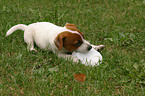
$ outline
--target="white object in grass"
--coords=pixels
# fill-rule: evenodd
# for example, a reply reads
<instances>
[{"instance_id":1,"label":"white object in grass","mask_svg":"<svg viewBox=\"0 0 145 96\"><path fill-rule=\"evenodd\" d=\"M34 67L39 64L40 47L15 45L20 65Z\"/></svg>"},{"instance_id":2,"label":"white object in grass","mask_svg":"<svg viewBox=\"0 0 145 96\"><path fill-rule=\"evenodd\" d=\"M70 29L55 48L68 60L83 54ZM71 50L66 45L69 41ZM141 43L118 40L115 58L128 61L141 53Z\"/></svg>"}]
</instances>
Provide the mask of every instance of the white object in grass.
<instances>
[{"instance_id":1,"label":"white object in grass","mask_svg":"<svg viewBox=\"0 0 145 96\"><path fill-rule=\"evenodd\" d=\"M93 48L88 52L86 53L74 52L73 51L72 56L78 58L82 63L83 64L87 65L85 66L91 65L92 66L99 65L102 61L102 55L97 51Z\"/></svg>"}]
</instances>

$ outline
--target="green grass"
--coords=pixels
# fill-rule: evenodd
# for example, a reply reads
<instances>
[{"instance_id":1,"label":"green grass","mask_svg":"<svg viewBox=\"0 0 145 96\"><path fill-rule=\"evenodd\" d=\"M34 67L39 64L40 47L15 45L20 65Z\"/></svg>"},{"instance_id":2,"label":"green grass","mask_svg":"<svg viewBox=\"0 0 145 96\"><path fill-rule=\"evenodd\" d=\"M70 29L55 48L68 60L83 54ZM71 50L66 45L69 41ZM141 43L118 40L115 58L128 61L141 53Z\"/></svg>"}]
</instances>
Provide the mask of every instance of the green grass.
<instances>
[{"instance_id":1,"label":"green grass","mask_svg":"<svg viewBox=\"0 0 145 96\"><path fill-rule=\"evenodd\" d=\"M95 95L106 96L118 95L125 96L144 96L145 94L145 1L141 0L0 0L0 57L0 95L12 95L16 96L20 95L43 96L47 96L51 95L56 96L60 95L73 96L97 96ZM85 38L93 44L99 45L103 43L106 47L101 53L103 56L103 63L96 67L91 68L82 64L75 64L71 61L67 61L49 52L43 51L38 48L38 53L27 52L27 47L23 39L23 31L17 31L10 36L5 38L5 35L8 29L14 25L21 23L28 24L41 21L47 21L62 26L64 26L66 22L72 23L77 25L80 30L85 34ZM73 78L73 73L82 73L86 74L86 78L85 82L78 82ZM35 67L42 64L44 65L40 68L35 70Z\"/></svg>"}]
</instances>

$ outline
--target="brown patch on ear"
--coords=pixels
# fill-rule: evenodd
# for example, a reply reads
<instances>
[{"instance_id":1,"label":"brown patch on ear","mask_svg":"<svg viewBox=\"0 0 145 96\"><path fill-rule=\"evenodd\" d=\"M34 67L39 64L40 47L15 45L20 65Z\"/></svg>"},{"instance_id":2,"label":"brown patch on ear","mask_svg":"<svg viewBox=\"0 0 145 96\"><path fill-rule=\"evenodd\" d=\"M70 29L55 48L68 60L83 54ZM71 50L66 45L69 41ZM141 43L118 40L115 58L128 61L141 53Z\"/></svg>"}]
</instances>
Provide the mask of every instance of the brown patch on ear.
<instances>
[{"instance_id":1,"label":"brown patch on ear","mask_svg":"<svg viewBox=\"0 0 145 96\"><path fill-rule=\"evenodd\" d=\"M61 50L63 45L63 40L65 37L61 34L59 34L55 39L55 41L54 42L58 49Z\"/></svg>"},{"instance_id":2,"label":"brown patch on ear","mask_svg":"<svg viewBox=\"0 0 145 96\"><path fill-rule=\"evenodd\" d=\"M78 30L76 25L74 24L66 23L65 27L68 29L73 30L71 31L76 31L82 35L84 38L84 34L79 30Z\"/></svg>"}]
</instances>

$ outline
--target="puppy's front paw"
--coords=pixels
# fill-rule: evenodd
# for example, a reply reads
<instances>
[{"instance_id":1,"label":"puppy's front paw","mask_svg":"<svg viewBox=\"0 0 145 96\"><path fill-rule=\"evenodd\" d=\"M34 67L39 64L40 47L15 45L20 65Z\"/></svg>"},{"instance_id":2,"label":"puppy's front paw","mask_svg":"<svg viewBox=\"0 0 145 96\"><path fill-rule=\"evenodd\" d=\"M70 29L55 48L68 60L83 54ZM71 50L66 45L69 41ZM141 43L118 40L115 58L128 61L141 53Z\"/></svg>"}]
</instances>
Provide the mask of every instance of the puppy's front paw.
<instances>
[{"instance_id":1,"label":"puppy's front paw","mask_svg":"<svg viewBox=\"0 0 145 96\"><path fill-rule=\"evenodd\" d=\"M93 46L94 49L98 51L100 51L106 46L104 45L100 45L98 46Z\"/></svg>"},{"instance_id":2,"label":"puppy's front paw","mask_svg":"<svg viewBox=\"0 0 145 96\"><path fill-rule=\"evenodd\" d=\"M97 51L100 51L105 48L105 45L99 45Z\"/></svg>"}]
</instances>

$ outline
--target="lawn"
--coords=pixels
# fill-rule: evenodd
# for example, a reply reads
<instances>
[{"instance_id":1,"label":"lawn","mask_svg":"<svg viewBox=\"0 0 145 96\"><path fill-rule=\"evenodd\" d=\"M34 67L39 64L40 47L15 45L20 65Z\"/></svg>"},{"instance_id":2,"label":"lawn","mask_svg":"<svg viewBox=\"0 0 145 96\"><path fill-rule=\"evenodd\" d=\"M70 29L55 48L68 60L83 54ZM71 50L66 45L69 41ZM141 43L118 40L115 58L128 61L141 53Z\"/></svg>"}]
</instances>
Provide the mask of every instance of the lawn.
<instances>
[{"instance_id":1,"label":"lawn","mask_svg":"<svg viewBox=\"0 0 145 96\"><path fill-rule=\"evenodd\" d=\"M145 96L145 0L0 0L0 68L0 95L4 96L8 95L17 96L40 96L57 96L61 95L68 96L110 96L114 95L123 96ZM55 24L60 26L64 26L66 22L75 24L81 32L85 34L85 39L86 39L93 44L100 45L105 45L105 49L101 51L103 58L103 62L99 66L93 67L86 66L80 63L76 64L69 60L64 60L63 58L59 58L54 54L48 51L43 51L37 47L38 52L36 53L27 51L27 46L23 39L23 31L16 31L11 35L5 38L5 35L8 29L17 24L23 23L27 25L36 22L40 22L43 21L51 22ZM86 75L86 78L84 82L78 82L73 75L78 73L82 73ZM40 65L43 65L39 68L35 68Z\"/></svg>"}]
</instances>

